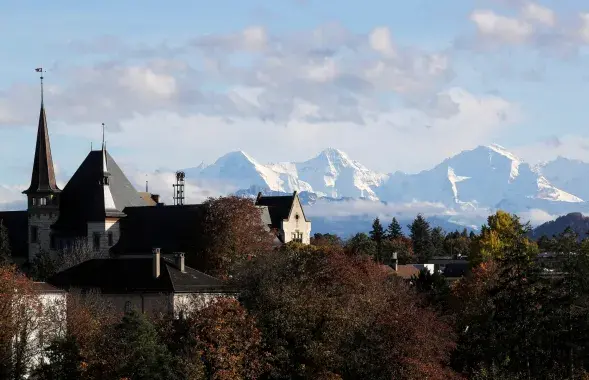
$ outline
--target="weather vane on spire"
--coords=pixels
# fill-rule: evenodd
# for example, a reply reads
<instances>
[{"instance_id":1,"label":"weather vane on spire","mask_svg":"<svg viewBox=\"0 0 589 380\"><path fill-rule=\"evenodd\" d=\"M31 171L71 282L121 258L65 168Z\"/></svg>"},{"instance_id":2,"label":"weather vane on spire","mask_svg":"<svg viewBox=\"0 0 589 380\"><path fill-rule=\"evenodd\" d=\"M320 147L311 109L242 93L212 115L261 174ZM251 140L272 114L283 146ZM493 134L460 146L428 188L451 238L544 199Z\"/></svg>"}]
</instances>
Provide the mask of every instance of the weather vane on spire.
<instances>
[{"instance_id":1,"label":"weather vane on spire","mask_svg":"<svg viewBox=\"0 0 589 380\"><path fill-rule=\"evenodd\" d=\"M45 72L42 67L40 68L36 68L35 70L36 72L41 73L40 79L41 87L41 103L43 106L44 100L44 91L43 82L44 78L43 73Z\"/></svg>"},{"instance_id":2,"label":"weather vane on spire","mask_svg":"<svg viewBox=\"0 0 589 380\"><path fill-rule=\"evenodd\" d=\"M105 147L105 123L102 123L102 148L104 151Z\"/></svg>"}]
</instances>

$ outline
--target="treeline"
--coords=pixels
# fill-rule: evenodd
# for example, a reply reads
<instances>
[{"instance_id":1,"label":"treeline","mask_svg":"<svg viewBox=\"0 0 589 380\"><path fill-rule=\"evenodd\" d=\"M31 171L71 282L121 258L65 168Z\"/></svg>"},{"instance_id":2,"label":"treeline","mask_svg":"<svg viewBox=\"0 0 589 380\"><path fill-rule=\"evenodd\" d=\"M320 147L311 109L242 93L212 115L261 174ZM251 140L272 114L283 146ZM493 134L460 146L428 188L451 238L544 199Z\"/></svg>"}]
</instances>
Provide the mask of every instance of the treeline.
<instances>
[{"instance_id":1,"label":"treeline","mask_svg":"<svg viewBox=\"0 0 589 380\"><path fill-rule=\"evenodd\" d=\"M374 219L370 233L357 233L345 242L335 235L315 233L312 239L314 245L324 245L328 243L337 243L343 246L347 251L352 253L359 252L372 256L377 263L389 263L393 252L397 252L399 264L425 263L434 256L442 256L456 258L468 257L471 250L471 244L476 235L465 228L461 231L447 233L440 227L432 228L427 220L420 213L408 227L409 235L405 237L401 225L394 216L385 229L379 218Z\"/></svg>"},{"instance_id":2,"label":"treeline","mask_svg":"<svg viewBox=\"0 0 589 380\"><path fill-rule=\"evenodd\" d=\"M222 211L210 227L222 238L211 237L205 258L208 273L224 276L240 292L238 298L221 298L205 305L196 301L177 319L165 314L142 315L132 311L118 313L97 296L70 293L63 334L45 338L49 344L41 353L50 360L30 368L38 379L396 379L583 379L589 374L589 239L581 240L569 230L551 239L551 249L558 256L548 261L538 260L539 246L527 237L530 228L515 216L502 211L490 216L478 235L455 232L446 235L435 233L420 215L411 225L408 238L394 220L385 229L377 219L370 234L358 234L345 242L333 235L315 235L311 245L289 244L277 249L265 249L272 236L258 227L242 227L257 211L251 202L226 198L211 200L211 209ZM465 277L450 284L440 275L423 271L410 281L401 280L385 262L392 246L402 243L407 250L406 261L423 261L440 251L468 257L472 271ZM21 379L23 360L22 350L3 349L0 364L9 378ZM0 347L12 347L13 337L23 333L21 325L6 325L11 318L0 319L0 337ZM4 291L20 286L26 290L30 280L7 268L0 276L14 279ZM0 298L0 311L7 309L5 298Z\"/></svg>"}]
</instances>

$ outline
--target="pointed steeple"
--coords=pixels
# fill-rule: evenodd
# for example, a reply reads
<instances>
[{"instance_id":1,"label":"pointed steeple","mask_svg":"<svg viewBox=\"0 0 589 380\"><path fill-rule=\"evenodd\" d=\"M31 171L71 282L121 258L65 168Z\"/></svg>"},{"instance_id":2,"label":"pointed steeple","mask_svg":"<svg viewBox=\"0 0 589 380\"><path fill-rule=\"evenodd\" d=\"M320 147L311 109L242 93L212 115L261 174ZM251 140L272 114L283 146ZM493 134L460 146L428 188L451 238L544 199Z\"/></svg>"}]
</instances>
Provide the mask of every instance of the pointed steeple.
<instances>
[{"instance_id":1,"label":"pointed steeple","mask_svg":"<svg viewBox=\"0 0 589 380\"><path fill-rule=\"evenodd\" d=\"M35 193L53 193L60 192L55 179L55 174L50 145L45 108L42 100L39 118L36 145L31 181L29 188L23 192L24 194Z\"/></svg>"}]
</instances>

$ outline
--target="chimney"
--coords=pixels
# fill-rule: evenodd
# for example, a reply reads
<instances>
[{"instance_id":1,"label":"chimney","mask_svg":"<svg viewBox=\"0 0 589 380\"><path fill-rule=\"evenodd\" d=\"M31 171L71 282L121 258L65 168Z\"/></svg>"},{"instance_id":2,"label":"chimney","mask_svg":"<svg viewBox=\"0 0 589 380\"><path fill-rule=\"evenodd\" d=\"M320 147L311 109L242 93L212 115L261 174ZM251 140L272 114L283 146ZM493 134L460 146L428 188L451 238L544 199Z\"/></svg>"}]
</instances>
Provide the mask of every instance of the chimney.
<instances>
[{"instance_id":1,"label":"chimney","mask_svg":"<svg viewBox=\"0 0 589 380\"><path fill-rule=\"evenodd\" d=\"M397 252L393 252L392 255L392 267L396 272L398 269L398 257Z\"/></svg>"},{"instance_id":2,"label":"chimney","mask_svg":"<svg viewBox=\"0 0 589 380\"><path fill-rule=\"evenodd\" d=\"M182 252L180 252L175 254L175 264L178 269L183 273L185 272L185 254Z\"/></svg>"},{"instance_id":3,"label":"chimney","mask_svg":"<svg viewBox=\"0 0 589 380\"><path fill-rule=\"evenodd\" d=\"M161 203L160 202L160 195L158 194L151 194L150 196L153 201L157 204Z\"/></svg>"},{"instance_id":4,"label":"chimney","mask_svg":"<svg viewBox=\"0 0 589 380\"><path fill-rule=\"evenodd\" d=\"M159 278L160 274L160 256L161 258L160 252L160 248L154 248L153 251L153 275L155 279Z\"/></svg>"}]
</instances>

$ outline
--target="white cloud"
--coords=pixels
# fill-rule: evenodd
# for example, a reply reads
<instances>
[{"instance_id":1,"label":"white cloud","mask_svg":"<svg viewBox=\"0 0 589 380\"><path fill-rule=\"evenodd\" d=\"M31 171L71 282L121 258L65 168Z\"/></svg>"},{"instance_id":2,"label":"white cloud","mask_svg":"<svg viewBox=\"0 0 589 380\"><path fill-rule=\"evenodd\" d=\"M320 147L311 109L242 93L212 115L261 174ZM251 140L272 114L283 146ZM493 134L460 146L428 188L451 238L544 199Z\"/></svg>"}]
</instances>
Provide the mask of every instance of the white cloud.
<instances>
[{"instance_id":1,"label":"white cloud","mask_svg":"<svg viewBox=\"0 0 589 380\"><path fill-rule=\"evenodd\" d=\"M527 22L515 18L511 18L499 15L491 10L476 10L471 13L470 19L476 24L478 32L484 37L488 37L493 39L498 42L517 44L526 42L532 35L534 31L532 25Z\"/></svg>"},{"instance_id":2,"label":"white cloud","mask_svg":"<svg viewBox=\"0 0 589 380\"><path fill-rule=\"evenodd\" d=\"M373 29L369 35L369 43L371 48L381 54L385 57L390 58L394 58L396 55L396 50L394 46L389 28L385 27L378 27Z\"/></svg>"},{"instance_id":3,"label":"white cloud","mask_svg":"<svg viewBox=\"0 0 589 380\"><path fill-rule=\"evenodd\" d=\"M589 137L580 135L573 135L569 134L557 137L553 136L543 140L528 143L514 148L513 152L524 158L527 161L533 164L551 160L558 156L589 162Z\"/></svg>"},{"instance_id":4,"label":"white cloud","mask_svg":"<svg viewBox=\"0 0 589 380\"><path fill-rule=\"evenodd\" d=\"M532 226L537 226L539 225L555 219L559 216L557 215L552 215L543 210L537 209L533 209L521 212L517 214L521 219L523 223L529 221Z\"/></svg>"},{"instance_id":5,"label":"white cloud","mask_svg":"<svg viewBox=\"0 0 589 380\"><path fill-rule=\"evenodd\" d=\"M523 6L522 10L522 14L523 18L531 22L539 23L553 28L556 24L556 16L555 12L551 9L533 2L528 2Z\"/></svg>"},{"instance_id":6,"label":"white cloud","mask_svg":"<svg viewBox=\"0 0 589 380\"><path fill-rule=\"evenodd\" d=\"M581 23L581 25L578 31L578 33L582 41L586 43L589 43L589 13L581 13L579 16Z\"/></svg>"},{"instance_id":7,"label":"white cloud","mask_svg":"<svg viewBox=\"0 0 589 380\"><path fill-rule=\"evenodd\" d=\"M164 74L158 74L149 68L141 67L130 67L125 69L119 80L122 85L128 87L136 96L153 95L164 98L168 98L172 96L176 93L177 87L175 78L173 76Z\"/></svg>"}]
</instances>

